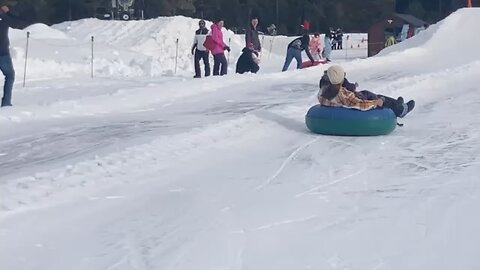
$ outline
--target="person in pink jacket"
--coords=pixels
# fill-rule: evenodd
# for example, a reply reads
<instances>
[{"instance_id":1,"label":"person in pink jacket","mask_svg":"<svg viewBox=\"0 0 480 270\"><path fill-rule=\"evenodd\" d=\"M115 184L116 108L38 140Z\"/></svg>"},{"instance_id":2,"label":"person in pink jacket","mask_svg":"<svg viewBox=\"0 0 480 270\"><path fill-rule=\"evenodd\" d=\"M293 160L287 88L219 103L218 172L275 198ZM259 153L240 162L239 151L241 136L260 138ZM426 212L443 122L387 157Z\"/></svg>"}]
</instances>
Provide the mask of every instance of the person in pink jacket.
<instances>
[{"instance_id":1,"label":"person in pink jacket","mask_svg":"<svg viewBox=\"0 0 480 270\"><path fill-rule=\"evenodd\" d=\"M213 74L214 76L227 74L228 63L224 53L225 49L230 52L230 48L224 43L222 30L224 23L223 19L218 19L211 27L211 36L214 43L214 47L211 51L214 58Z\"/></svg>"}]
</instances>

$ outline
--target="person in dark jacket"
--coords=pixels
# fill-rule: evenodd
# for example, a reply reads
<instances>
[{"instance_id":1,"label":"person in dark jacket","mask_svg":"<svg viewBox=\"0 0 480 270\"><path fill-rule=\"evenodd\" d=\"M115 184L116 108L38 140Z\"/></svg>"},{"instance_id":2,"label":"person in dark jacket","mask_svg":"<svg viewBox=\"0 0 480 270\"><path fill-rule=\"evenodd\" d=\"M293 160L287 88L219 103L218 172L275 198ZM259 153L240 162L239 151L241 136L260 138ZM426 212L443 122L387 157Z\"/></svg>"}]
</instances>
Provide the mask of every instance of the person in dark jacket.
<instances>
[{"instance_id":1,"label":"person in dark jacket","mask_svg":"<svg viewBox=\"0 0 480 270\"><path fill-rule=\"evenodd\" d=\"M343 32L341 28L338 28L336 32L335 37L337 45L337 49L339 50L343 50Z\"/></svg>"},{"instance_id":2,"label":"person in dark jacket","mask_svg":"<svg viewBox=\"0 0 480 270\"><path fill-rule=\"evenodd\" d=\"M19 22L18 18L12 15L9 11L9 7L5 5L0 7L0 69L5 77L5 81L3 91L3 97L1 101L1 107L12 106L11 100L12 98L12 91L15 78L15 71L13 65L12 60L9 49L10 43L8 33L9 35L9 28L17 26Z\"/></svg>"},{"instance_id":3,"label":"person in dark jacket","mask_svg":"<svg viewBox=\"0 0 480 270\"><path fill-rule=\"evenodd\" d=\"M287 49L287 53L284 65L282 71L286 71L294 58L297 62L297 69L301 69L302 65L302 51L305 51L312 64L314 63L314 59L311 54L309 48L310 38L308 32L308 28L303 27L303 36L297 38L290 42Z\"/></svg>"},{"instance_id":4,"label":"person in dark jacket","mask_svg":"<svg viewBox=\"0 0 480 270\"><path fill-rule=\"evenodd\" d=\"M236 73L242 74L247 72L256 73L259 71L259 62L258 53L255 49L254 51L254 46L251 42L249 45L242 50L242 53L237 62L236 69Z\"/></svg>"},{"instance_id":5,"label":"person in dark jacket","mask_svg":"<svg viewBox=\"0 0 480 270\"><path fill-rule=\"evenodd\" d=\"M246 46L247 48L249 44L253 44L253 49L258 52L261 52L261 44L259 38L259 33L257 29L258 23L258 18L254 16L251 20L251 24L247 27L245 35Z\"/></svg>"},{"instance_id":6,"label":"person in dark jacket","mask_svg":"<svg viewBox=\"0 0 480 270\"><path fill-rule=\"evenodd\" d=\"M201 58L204 62L205 76L206 77L210 76L209 51L203 45L205 41L208 30L205 25L205 21L200 19L199 24L199 28L200 29L196 30L193 44L192 49L192 55L194 55L194 60L195 74L194 78L201 78L200 62Z\"/></svg>"}]
</instances>

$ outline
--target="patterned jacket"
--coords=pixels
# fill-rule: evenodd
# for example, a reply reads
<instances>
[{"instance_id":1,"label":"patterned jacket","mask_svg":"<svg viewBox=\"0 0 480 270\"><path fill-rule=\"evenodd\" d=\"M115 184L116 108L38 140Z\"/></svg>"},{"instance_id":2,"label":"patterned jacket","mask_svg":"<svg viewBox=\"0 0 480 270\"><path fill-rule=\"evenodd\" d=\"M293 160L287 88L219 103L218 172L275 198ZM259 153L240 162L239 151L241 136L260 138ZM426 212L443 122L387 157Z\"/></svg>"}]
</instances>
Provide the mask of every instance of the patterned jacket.
<instances>
[{"instance_id":1,"label":"patterned jacket","mask_svg":"<svg viewBox=\"0 0 480 270\"><path fill-rule=\"evenodd\" d=\"M321 89L318 95L318 99L321 105L326 106L339 107L350 108L364 111L376 108L377 100L363 100L357 97L354 92L348 90L342 86L337 95L333 99L329 100L321 96L322 91Z\"/></svg>"}]
</instances>

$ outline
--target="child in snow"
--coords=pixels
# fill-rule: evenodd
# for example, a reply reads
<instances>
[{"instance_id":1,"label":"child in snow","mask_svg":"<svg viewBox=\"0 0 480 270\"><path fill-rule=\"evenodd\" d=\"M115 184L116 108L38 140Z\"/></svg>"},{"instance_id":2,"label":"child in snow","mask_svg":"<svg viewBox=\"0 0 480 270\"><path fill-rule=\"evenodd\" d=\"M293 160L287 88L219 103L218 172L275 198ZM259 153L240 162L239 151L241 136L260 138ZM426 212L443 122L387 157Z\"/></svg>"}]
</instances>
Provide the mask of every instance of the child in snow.
<instances>
[{"instance_id":1,"label":"child in snow","mask_svg":"<svg viewBox=\"0 0 480 270\"><path fill-rule=\"evenodd\" d=\"M331 62L330 58L332 51L332 46L333 48L332 41L333 37L332 36L331 28L327 31L326 31L324 39L324 48L322 54L323 58L325 58L327 62Z\"/></svg>"},{"instance_id":2,"label":"child in snow","mask_svg":"<svg viewBox=\"0 0 480 270\"><path fill-rule=\"evenodd\" d=\"M259 63L260 61L258 57L258 52L254 50L254 45L253 43L249 43L247 47L246 47L242 50L242 54L239 58L237 62L236 69L236 73L242 74L246 72L248 72L257 73L259 69Z\"/></svg>"},{"instance_id":3,"label":"child in snow","mask_svg":"<svg viewBox=\"0 0 480 270\"><path fill-rule=\"evenodd\" d=\"M344 70L341 66L333 65L327 71L328 80L331 83L323 84L318 95L318 98L321 105L328 106L350 108L364 111L383 107L391 109L397 117L403 118L407 114L414 108L415 102L411 100L405 104L402 97L396 99L386 96L376 94L376 98L370 97L371 99L363 98L356 93L358 92L351 91L342 86L345 80L345 74ZM369 92L370 94L375 95L375 94Z\"/></svg>"},{"instance_id":4,"label":"child in snow","mask_svg":"<svg viewBox=\"0 0 480 270\"><path fill-rule=\"evenodd\" d=\"M317 31L311 38L310 40L309 47L310 52L315 61L317 61L321 60L321 56L322 48L320 39L320 35Z\"/></svg>"}]
</instances>

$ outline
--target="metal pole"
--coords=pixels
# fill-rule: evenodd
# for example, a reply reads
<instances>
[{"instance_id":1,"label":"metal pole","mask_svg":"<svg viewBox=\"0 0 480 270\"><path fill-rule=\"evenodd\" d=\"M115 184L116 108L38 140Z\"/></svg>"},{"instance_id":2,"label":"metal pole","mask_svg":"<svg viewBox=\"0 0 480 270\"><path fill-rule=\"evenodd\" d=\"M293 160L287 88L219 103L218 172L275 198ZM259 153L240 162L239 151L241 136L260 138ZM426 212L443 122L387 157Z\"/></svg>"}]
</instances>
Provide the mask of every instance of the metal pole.
<instances>
[{"instance_id":1,"label":"metal pole","mask_svg":"<svg viewBox=\"0 0 480 270\"><path fill-rule=\"evenodd\" d=\"M279 0L276 0L276 24L279 25Z\"/></svg>"},{"instance_id":2,"label":"metal pole","mask_svg":"<svg viewBox=\"0 0 480 270\"><path fill-rule=\"evenodd\" d=\"M25 88L26 82L27 63L28 55L29 46L29 42L30 32L27 32L27 36L26 49L25 57L24 72L23 84L23 88Z\"/></svg>"},{"instance_id":3,"label":"metal pole","mask_svg":"<svg viewBox=\"0 0 480 270\"><path fill-rule=\"evenodd\" d=\"M348 44L349 36L347 35L344 49L345 51L345 60L349 59L348 58Z\"/></svg>"},{"instance_id":4,"label":"metal pole","mask_svg":"<svg viewBox=\"0 0 480 270\"><path fill-rule=\"evenodd\" d=\"M94 76L94 36L92 36L91 39L91 78L95 77Z\"/></svg>"},{"instance_id":5,"label":"metal pole","mask_svg":"<svg viewBox=\"0 0 480 270\"><path fill-rule=\"evenodd\" d=\"M270 59L270 56L273 48L273 44L275 36L273 36L270 43L270 47L268 59Z\"/></svg>"},{"instance_id":6,"label":"metal pole","mask_svg":"<svg viewBox=\"0 0 480 270\"><path fill-rule=\"evenodd\" d=\"M175 62L175 75L177 72L177 67L178 51L179 40L177 37L176 42L176 47Z\"/></svg>"},{"instance_id":7,"label":"metal pole","mask_svg":"<svg viewBox=\"0 0 480 270\"><path fill-rule=\"evenodd\" d=\"M229 38L228 45L229 49L231 45L231 38ZM229 50L228 55L227 63L229 63L230 56L230 52Z\"/></svg>"}]
</instances>

